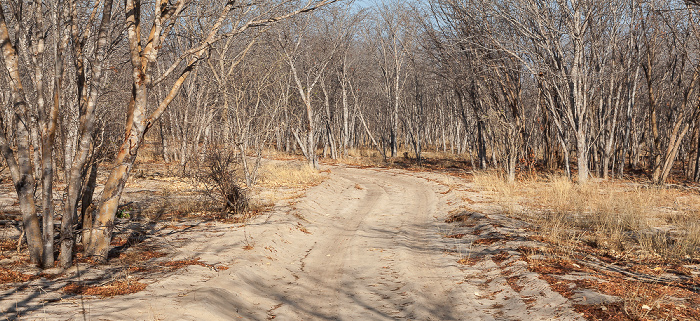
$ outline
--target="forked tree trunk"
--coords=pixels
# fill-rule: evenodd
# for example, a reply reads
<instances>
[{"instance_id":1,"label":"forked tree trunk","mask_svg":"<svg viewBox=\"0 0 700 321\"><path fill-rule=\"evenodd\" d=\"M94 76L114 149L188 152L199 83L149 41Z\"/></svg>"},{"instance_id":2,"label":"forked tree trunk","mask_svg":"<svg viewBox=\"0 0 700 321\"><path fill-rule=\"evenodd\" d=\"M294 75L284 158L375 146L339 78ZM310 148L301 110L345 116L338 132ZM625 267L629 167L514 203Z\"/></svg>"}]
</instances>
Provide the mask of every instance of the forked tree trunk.
<instances>
[{"instance_id":1,"label":"forked tree trunk","mask_svg":"<svg viewBox=\"0 0 700 321\"><path fill-rule=\"evenodd\" d=\"M236 3L229 0L220 10L219 16L200 45L192 49L191 56L164 98L153 112L147 115L148 91L153 81L150 74L150 68L156 61L165 36L169 31L167 22L171 19L179 19L178 15L182 12L185 2L179 2L170 6L167 0L159 0L151 29L145 47L142 48L140 11L141 7L139 0L125 0L125 9L130 57L132 68L132 97L127 114L125 133L126 137L112 166L109 177L105 185L86 249L86 254L101 260L107 259L116 214L121 195L147 130L159 119L179 92L184 82L192 72L202 56L214 41L225 19ZM250 19L243 27L232 31L232 35L258 23ZM284 18L284 16L269 21L264 19L263 22L273 22Z\"/></svg>"},{"instance_id":2,"label":"forked tree trunk","mask_svg":"<svg viewBox=\"0 0 700 321\"><path fill-rule=\"evenodd\" d=\"M142 113L134 118L133 124L138 126L133 127L127 139L122 145L113 166L103 191L101 202L92 227L87 245L85 249L86 254L99 260L106 260L112 233L114 228L114 221L122 192L137 155L138 150L142 142L142 138L145 133L144 115ZM144 94L146 90L141 90Z\"/></svg>"},{"instance_id":3,"label":"forked tree trunk","mask_svg":"<svg viewBox=\"0 0 700 321\"><path fill-rule=\"evenodd\" d=\"M652 183L659 185L664 183L670 174L682 142L688 131L690 124L683 121L683 115L681 115L674 126L670 138L669 144L661 158L663 160L659 166L655 167L652 178Z\"/></svg>"},{"instance_id":4,"label":"forked tree trunk","mask_svg":"<svg viewBox=\"0 0 700 321\"><path fill-rule=\"evenodd\" d=\"M74 221L77 217L77 208L83 186L85 167L92 151L93 137L96 121L96 108L100 85L103 81L103 62L106 55L104 48L107 44L108 29L111 23L113 0L107 0L104 4L99 28L94 57L97 62L92 66L92 81L94 82L89 90L86 98L85 105L81 110L76 151L70 170L66 200L64 204L60 238L61 236L60 265L64 268L71 267L75 241ZM74 25L79 22L73 21Z\"/></svg>"}]
</instances>

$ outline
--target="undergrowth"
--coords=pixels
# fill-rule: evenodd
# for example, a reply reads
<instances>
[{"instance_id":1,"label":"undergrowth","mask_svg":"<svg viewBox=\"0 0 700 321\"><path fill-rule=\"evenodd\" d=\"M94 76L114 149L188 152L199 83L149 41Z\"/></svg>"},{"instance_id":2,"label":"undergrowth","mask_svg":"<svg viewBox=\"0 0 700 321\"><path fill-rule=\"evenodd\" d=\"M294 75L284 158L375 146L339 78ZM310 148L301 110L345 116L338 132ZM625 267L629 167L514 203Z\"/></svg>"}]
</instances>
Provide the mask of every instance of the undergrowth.
<instances>
[{"instance_id":1,"label":"undergrowth","mask_svg":"<svg viewBox=\"0 0 700 321\"><path fill-rule=\"evenodd\" d=\"M491 195L492 199L508 214L533 222L539 234L555 244L565 247L570 247L577 243L583 243L614 257L639 260L648 259L663 261L689 261L700 260L700 197L696 192L660 187L621 182L594 182L583 184L576 184L561 176L551 176L520 181L509 185L496 172L481 172L474 175L474 181L477 186Z\"/></svg>"}]
</instances>

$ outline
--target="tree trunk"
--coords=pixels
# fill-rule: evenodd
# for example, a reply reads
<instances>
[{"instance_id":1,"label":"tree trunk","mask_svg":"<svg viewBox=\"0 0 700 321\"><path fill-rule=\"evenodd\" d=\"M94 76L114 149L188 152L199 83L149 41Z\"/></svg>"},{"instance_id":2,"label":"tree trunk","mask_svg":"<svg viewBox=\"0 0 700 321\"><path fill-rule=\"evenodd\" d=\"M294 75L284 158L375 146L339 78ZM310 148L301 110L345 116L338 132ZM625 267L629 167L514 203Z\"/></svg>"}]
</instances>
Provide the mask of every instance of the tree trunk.
<instances>
[{"instance_id":1,"label":"tree trunk","mask_svg":"<svg viewBox=\"0 0 700 321\"><path fill-rule=\"evenodd\" d=\"M321 85L322 91L324 95L324 104L326 116L326 131L327 141L330 148L331 156L332 159L337 159L337 152L335 144L335 139L332 128L332 117L330 105L330 98L326 88L325 79L321 79Z\"/></svg>"},{"instance_id":2,"label":"tree trunk","mask_svg":"<svg viewBox=\"0 0 700 321\"><path fill-rule=\"evenodd\" d=\"M576 139L577 155L578 175L578 182L583 183L587 182L590 175L588 164L589 156L589 151L585 133L577 132Z\"/></svg>"},{"instance_id":3,"label":"tree trunk","mask_svg":"<svg viewBox=\"0 0 700 321\"><path fill-rule=\"evenodd\" d=\"M81 200L82 241L83 245L86 245L89 241L94 221L93 215L94 209L93 200L94 190L96 186L96 182L98 171L98 162L94 161L90 167L89 175Z\"/></svg>"},{"instance_id":4,"label":"tree trunk","mask_svg":"<svg viewBox=\"0 0 700 321\"><path fill-rule=\"evenodd\" d=\"M486 146L484 130L484 123L477 115L477 147L479 163L479 169L487 169L487 163Z\"/></svg>"},{"instance_id":5,"label":"tree trunk","mask_svg":"<svg viewBox=\"0 0 700 321\"><path fill-rule=\"evenodd\" d=\"M85 166L93 149L93 137L96 119L96 110L98 95L98 90L103 81L104 58L107 53L102 49L107 45L108 29L111 23L113 1L109 0L104 3L95 51L96 59L92 72L93 85L89 89L85 104L85 108L81 110L80 120L76 150L76 155L72 158L73 162L70 168L70 174L68 183L66 200L64 206L60 238L61 238L60 263L62 267L67 268L71 266L75 240L74 225L74 220L77 216L77 207L83 185L84 173Z\"/></svg>"},{"instance_id":6,"label":"tree trunk","mask_svg":"<svg viewBox=\"0 0 700 321\"><path fill-rule=\"evenodd\" d=\"M672 169L680 147L683 140L689 129L689 123L682 124L683 115L681 115L673 128L670 138L669 145L663 155L663 162L658 171L658 177L657 174L656 168L651 181L655 184L663 184L668 177Z\"/></svg>"},{"instance_id":7,"label":"tree trunk","mask_svg":"<svg viewBox=\"0 0 700 321\"><path fill-rule=\"evenodd\" d=\"M85 249L87 255L101 261L106 261L112 234L114 227L114 221L123 189L128 178L129 173L132 169L139 148L141 143L144 127L137 126L141 128L133 128L129 137L122 145L113 166L104 188L97 214L90 232L90 238ZM136 117L133 123L138 123Z\"/></svg>"},{"instance_id":8,"label":"tree trunk","mask_svg":"<svg viewBox=\"0 0 700 321\"><path fill-rule=\"evenodd\" d=\"M507 140L508 146L507 157L508 157L507 161L507 165L508 183L514 183L516 176L516 168L518 152L517 153L516 134L516 129L510 127L507 132L508 135Z\"/></svg>"},{"instance_id":9,"label":"tree trunk","mask_svg":"<svg viewBox=\"0 0 700 321\"><path fill-rule=\"evenodd\" d=\"M13 175L13 178L17 177L19 179L13 179L18 198L20 209L23 219L24 231L29 251L30 262L34 264L41 264L43 259L42 234L36 211L36 206L34 198L34 192L35 182L29 154L29 134L24 124L16 124L17 131L18 149L17 169L18 175ZM9 164L8 156L5 156Z\"/></svg>"},{"instance_id":10,"label":"tree trunk","mask_svg":"<svg viewBox=\"0 0 700 321\"><path fill-rule=\"evenodd\" d=\"M4 66L11 80L10 90L15 113L10 123L15 129L16 151L11 148L5 131L3 116L0 114L0 124L2 131L0 135L0 148L9 168L17 195L19 204L23 219L25 233L29 250L30 263L40 264L43 258L42 235L37 215L34 197L35 183L34 172L32 167L30 141L30 130L29 125L34 123L29 114L29 108L23 86L19 68L19 59L16 46L11 42L3 8L0 4L0 36Z\"/></svg>"}]
</instances>

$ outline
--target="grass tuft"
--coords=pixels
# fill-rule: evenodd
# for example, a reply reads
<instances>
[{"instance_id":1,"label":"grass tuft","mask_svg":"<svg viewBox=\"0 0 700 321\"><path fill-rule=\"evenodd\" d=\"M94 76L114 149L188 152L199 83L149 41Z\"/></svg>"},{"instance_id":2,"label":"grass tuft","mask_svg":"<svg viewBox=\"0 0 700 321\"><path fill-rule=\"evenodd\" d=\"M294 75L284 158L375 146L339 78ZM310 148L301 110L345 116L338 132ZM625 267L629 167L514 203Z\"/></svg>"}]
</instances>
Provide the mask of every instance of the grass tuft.
<instances>
[{"instance_id":1,"label":"grass tuft","mask_svg":"<svg viewBox=\"0 0 700 321\"><path fill-rule=\"evenodd\" d=\"M295 163L287 162L283 163L275 162L266 162L261 165L260 174L260 181L259 185L262 187L296 187L313 186L319 184L323 179L323 175L306 163Z\"/></svg>"}]
</instances>

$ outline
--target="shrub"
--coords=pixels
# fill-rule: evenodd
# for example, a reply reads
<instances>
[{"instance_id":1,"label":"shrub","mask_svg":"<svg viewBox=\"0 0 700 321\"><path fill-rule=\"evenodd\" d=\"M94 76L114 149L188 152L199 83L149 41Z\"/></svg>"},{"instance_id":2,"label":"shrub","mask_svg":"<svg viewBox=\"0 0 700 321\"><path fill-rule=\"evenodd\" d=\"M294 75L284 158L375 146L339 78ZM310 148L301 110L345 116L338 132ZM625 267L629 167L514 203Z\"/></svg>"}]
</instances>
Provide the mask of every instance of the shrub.
<instances>
[{"instance_id":1,"label":"shrub","mask_svg":"<svg viewBox=\"0 0 700 321\"><path fill-rule=\"evenodd\" d=\"M203 159L203 163L198 166L199 170L197 177L200 182L205 188L206 194L222 204L222 212L232 214L237 214L242 213L248 210L248 197L246 191L242 186L241 171L240 161L237 153L227 150L211 149Z\"/></svg>"}]
</instances>

